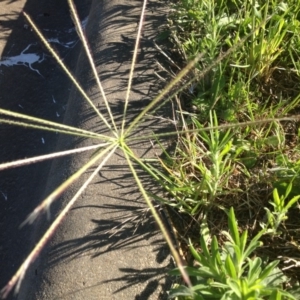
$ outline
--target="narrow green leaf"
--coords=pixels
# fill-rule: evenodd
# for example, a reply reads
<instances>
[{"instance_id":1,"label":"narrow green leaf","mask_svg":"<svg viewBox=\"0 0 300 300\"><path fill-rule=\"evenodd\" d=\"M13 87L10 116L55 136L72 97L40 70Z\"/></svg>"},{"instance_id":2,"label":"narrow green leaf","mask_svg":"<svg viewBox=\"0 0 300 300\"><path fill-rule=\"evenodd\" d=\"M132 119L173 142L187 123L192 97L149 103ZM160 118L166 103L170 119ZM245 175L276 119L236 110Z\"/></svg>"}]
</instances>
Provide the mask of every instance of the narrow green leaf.
<instances>
[{"instance_id":1,"label":"narrow green leaf","mask_svg":"<svg viewBox=\"0 0 300 300\"><path fill-rule=\"evenodd\" d=\"M234 212L233 208L231 206L228 216L228 224L230 231L230 233L236 245L240 246L240 238L238 230L237 223Z\"/></svg>"},{"instance_id":2,"label":"narrow green leaf","mask_svg":"<svg viewBox=\"0 0 300 300\"><path fill-rule=\"evenodd\" d=\"M273 215L269 209L265 207L264 209L265 209L267 216L268 224L272 227L274 227L275 219L274 215Z\"/></svg>"},{"instance_id":3,"label":"narrow green leaf","mask_svg":"<svg viewBox=\"0 0 300 300\"><path fill-rule=\"evenodd\" d=\"M196 250L193 246L190 240L189 243L189 248L191 253L197 261L199 264L203 265L203 258Z\"/></svg>"},{"instance_id":4,"label":"narrow green leaf","mask_svg":"<svg viewBox=\"0 0 300 300\"><path fill-rule=\"evenodd\" d=\"M200 269L196 267L184 267L185 272L186 271L188 275L196 277L198 276L202 276L204 274L208 274L206 273L205 273ZM177 268L174 269L169 271L169 274L172 275L178 276L176 275L181 275L180 270Z\"/></svg>"},{"instance_id":5,"label":"narrow green leaf","mask_svg":"<svg viewBox=\"0 0 300 300\"><path fill-rule=\"evenodd\" d=\"M249 266L249 270L247 276L249 284L249 285L253 285L255 281L259 279L260 277L261 267L262 261L260 257L257 257L252 260L253 259L247 258L247 259Z\"/></svg>"},{"instance_id":6,"label":"narrow green leaf","mask_svg":"<svg viewBox=\"0 0 300 300\"><path fill-rule=\"evenodd\" d=\"M275 260L268 264L263 270L260 275L260 279L263 280L269 284L272 284L272 280L273 282L278 276L279 278L283 275L281 271L279 270L278 274L277 275L276 274L274 279L272 278L271 280L271 277L268 279L267 278L276 267L279 263L279 260ZM267 280L265 280L266 278Z\"/></svg>"},{"instance_id":7,"label":"narrow green leaf","mask_svg":"<svg viewBox=\"0 0 300 300\"><path fill-rule=\"evenodd\" d=\"M238 299L242 299L241 287L239 283L239 281L235 280L230 278L230 279L227 280L227 283L231 289L238 298Z\"/></svg>"},{"instance_id":8,"label":"narrow green leaf","mask_svg":"<svg viewBox=\"0 0 300 300\"><path fill-rule=\"evenodd\" d=\"M286 189L284 198L286 199L289 195L291 191L293 186L293 182L291 181L288 185Z\"/></svg>"},{"instance_id":9,"label":"narrow green leaf","mask_svg":"<svg viewBox=\"0 0 300 300\"><path fill-rule=\"evenodd\" d=\"M220 250L218 244L217 238L214 235L212 240L211 247L211 252L213 268L214 268L216 276L219 275L221 275L220 267L222 268L223 266L221 260L220 254Z\"/></svg>"},{"instance_id":10,"label":"narrow green leaf","mask_svg":"<svg viewBox=\"0 0 300 300\"><path fill-rule=\"evenodd\" d=\"M263 243L259 241L259 240L264 233L265 235L266 230L264 229L263 229L260 231L253 237L243 255L244 255L243 259L245 259L250 256L251 253L257 248L263 245Z\"/></svg>"},{"instance_id":11,"label":"narrow green leaf","mask_svg":"<svg viewBox=\"0 0 300 300\"><path fill-rule=\"evenodd\" d=\"M199 274L198 276L208 279L211 279L215 277L215 275L214 270L210 267L200 267L202 268L198 269L198 274Z\"/></svg>"},{"instance_id":12,"label":"narrow green leaf","mask_svg":"<svg viewBox=\"0 0 300 300\"><path fill-rule=\"evenodd\" d=\"M248 232L246 229L242 234L240 240L240 250L242 256L244 252L246 247L248 236Z\"/></svg>"},{"instance_id":13,"label":"narrow green leaf","mask_svg":"<svg viewBox=\"0 0 300 300\"><path fill-rule=\"evenodd\" d=\"M275 211L281 211L282 207L280 198L278 192L277 188L276 187L273 191L273 199L275 206Z\"/></svg>"},{"instance_id":14,"label":"narrow green leaf","mask_svg":"<svg viewBox=\"0 0 300 300\"><path fill-rule=\"evenodd\" d=\"M225 155L231 150L232 146L232 141L229 141L225 146L220 154L221 159L224 155Z\"/></svg>"},{"instance_id":15,"label":"narrow green leaf","mask_svg":"<svg viewBox=\"0 0 300 300\"><path fill-rule=\"evenodd\" d=\"M168 299L173 299L173 298L182 296L185 297L192 297L193 295L193 294L192 290L185 286L181 285L180 286L172 289L171 290L169 293Z\"/></svg>"},{"instance_id":16,"label":"narrow green leaf","mask_svg":"<svg viewBox=\"0 0 300 300\"><path fill-rule=\"evenodd\" d=\"M253 294L249 288L248 282L246 278L241 278L240 280L240 284L241 288L240 288L242 296L242 299L248 298L248 294L250 297L253 296ZM252 295L249 294L251 293Z\"/></svg>"},{"instance_id":17,"label":"narrow green leaf","mask_svg":"<svg viewBox=\"0 0 300 300\"><path fill-rule=\"evenodd\" d=\"M243 263L243 259L242 254L240 250L240 247L236 246L238 245L233 245L232 250L233 248L233 254L232 252L231 256L234 260L235 264L237 264L240 268L240 265Z\"/></svg>"},{"instance_id":18,"label":"narrow green leaf","mask_svg":"<svg viewBox=\"0 0 300 300\"><path fill-rule=\"evenodd\" d=\"M210 233L207 222L206 215L203 218L202 222L200 226L200 233L201 235L200 240L201 248L203 252L203 255L208 258L210 257L210 254L207 245L209 241L211 238Z\"/></svg>"},{"instance_id":19,"label":"narrow green leaf","mask_svg":"<svg viewBox=\"0 0 300 300\"><path fill-rule=\"evenodd\" d=\"M284 290L280 290L281 295L286 298L288 299L295 300L300 298L297 298L292 294Z\"/></svg>"},{"instance_id":20,"label":"narrow green leaf","mask_svg":"<svg viewBox=\"0 0 300 300\"><path fill-rule=\"evenodd\" d=\"M226 259L225 260L225 265L227 276L229 275L231 278L236 279L237 279L237 274L236 270L235 265L232 260L230 256L231 255L227 255Z\"/></svg>"},{"instance_id":21,"label":"narrow green leaf","mask_svg":"<svg viewBox=\"0 0 300 300\"><path fill-rule=\"evenodd\" d=\"M282 299L280 291L276 290L274 290L271 294L269 298L269 300L280 300Z\"/></svg>"},{"instance_id":22,"label":"narrow green leaf","mask_svg":"<svg viewBox=\"0 0 300 300\"><path fill-rule=\"evenodd\" d=\"M285 207L286 212L288 209L289 209L299 200L300 196L300 195L293 197L288 203Z\"/></svg>"}]
</instances>

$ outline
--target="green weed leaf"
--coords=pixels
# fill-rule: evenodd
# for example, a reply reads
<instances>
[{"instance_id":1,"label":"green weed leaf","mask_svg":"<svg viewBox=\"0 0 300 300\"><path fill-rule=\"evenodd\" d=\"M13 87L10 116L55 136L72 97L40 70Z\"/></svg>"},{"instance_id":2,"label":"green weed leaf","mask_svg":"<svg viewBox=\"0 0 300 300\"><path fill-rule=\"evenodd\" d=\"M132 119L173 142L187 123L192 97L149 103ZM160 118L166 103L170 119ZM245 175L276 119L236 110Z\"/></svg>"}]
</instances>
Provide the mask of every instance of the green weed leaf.
<instances>
[{"instance_id":1,"label":"green weed leaf","mask_svg":"<svg viewBox=\"0 0 300 300\"><path fill-rule=\"evenodd\" d=\"M228 285L234 293L238 298L238 299L242 299L241 287L238 281L230 278L230 279L227 280L227 283Z\"/></svg>"},{"instance_id":2,"label":"green weed leaf","mask_svg":"<svg viewBox=\"0 0 300 300\"><path fill-rule=\"evenodd\" d=\"M261 258L257 257L253 259L253 260L247 257L248 265L249 265L248 276L247 276L249 283L249 285L253 285L258 278L260 278L260 274L262 269L261 268L262 262Z\"/></svg>"},{"instance_id":3,"label":"green weed leaf","mask_svg":"<svg viewBox=\"0 0 300 300\"><path fill-rule=\"evenodd\" d=\"M239 247L240 245L240 238L238 230L237 223L234 212L233 208L231 207L229 211L228 218L228 223L230 234L235 244Z\"/></svg>"},{"instance_id":4,"label":"green weed leaf","mask_svg":"<svg viewBox=\"0 0 300 300\"><path fill-rule=\"evenodd\" d=\"M230 256L231 255L227 255L226 259L225 260L225 264L226 272L231 278L236 279L237 279L237 274L236 270L235 265Z\"/></svg>"}]
</instances>

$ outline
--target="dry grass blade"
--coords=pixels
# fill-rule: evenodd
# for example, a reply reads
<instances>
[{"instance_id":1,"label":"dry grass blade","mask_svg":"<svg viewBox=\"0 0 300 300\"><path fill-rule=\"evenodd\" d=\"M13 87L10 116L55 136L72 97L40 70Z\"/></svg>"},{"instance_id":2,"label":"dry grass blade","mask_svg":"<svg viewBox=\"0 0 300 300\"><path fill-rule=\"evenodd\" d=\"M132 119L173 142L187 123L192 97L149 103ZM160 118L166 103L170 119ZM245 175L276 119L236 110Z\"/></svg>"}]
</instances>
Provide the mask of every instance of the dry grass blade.
<instances>
[{"instance_id":1,"label":"dry grass blade","mask_svg":"<svg viewBox=\"0 0 300 300\"><path fill-rule=\"evenodd\" d=\"M160 48L154 40L153 42L155 47L169 62L179 70L181 69L170 57L170 56L165 53L161 48L161 46ZM167 71L164 67L159 64L161 68L165 70L167 73Z\"/></svg>"},{"instance_id":2,"label":"dry grass blade","mask_svg":"<svg viewBox=\"0 0 300 300\"><path fill-rule=\"evenodd\" d=\"M115 145L114 148L110 147L111 148L105 150L111 150L110 152L103 160L93 172L91 175L84 183L74 196L56 218L52 224L29 255L9 282L0 292L0 297L5 298L12 289L16 286L16 293L19 291L20 285L25 273L29 266L36 258L54 233L76 201L99 172L113 154L117 148ZM102 156L102 154L97 155L98 161Z\"/></svg>"}]
</instances>

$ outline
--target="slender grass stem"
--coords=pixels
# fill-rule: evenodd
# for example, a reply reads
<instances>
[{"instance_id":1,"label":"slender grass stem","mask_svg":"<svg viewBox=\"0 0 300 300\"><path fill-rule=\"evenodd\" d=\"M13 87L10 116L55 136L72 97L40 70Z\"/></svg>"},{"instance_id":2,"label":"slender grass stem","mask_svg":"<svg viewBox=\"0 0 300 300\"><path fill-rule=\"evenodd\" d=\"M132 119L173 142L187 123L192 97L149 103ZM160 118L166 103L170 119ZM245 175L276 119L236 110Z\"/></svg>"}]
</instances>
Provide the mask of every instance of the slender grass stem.
<instances>
[{"instance_id":1,"label":"slender grass stem","mask_svg":"<svg viewBox=\"0 0 300 300\"><path fill-rule=\"evenodd\" d=\"M125 156L131 171L140 191L144 198L146 203L150 210L162 233L168 245L173 256L186 284L191 288L192 286L190 279L183 266L182 261L172 242L172 241L162 221L158 214L142 184L132 163L130 157L132 158L140 164L140 160L127 145L123 145L123 148Z\"/></svg>"},{"instance_id":2,"label":"slender grass stem","mask_svg":"<svg viewBox=\"0 0 300 300\"><path fill-rule=\"evenodd\" d=\"M297 18L299 4L279 1L249 1L240 8L234 1L229 5L224 1L177 1L186 11L177 24L185 38L189 36L190 40L180 46L183 56L193 58L155 98L127 125L126 119L137 61L138 50L146 11L147 0L143 1L124 102L120 132L98 75L96 66L73 0L68 1L78 35L82 42L109 116L108 120L101 114L29 17L25 16L43 42L108 129L112 132L111 137L0 109L0 113L9 119L0 119L1 123L75 135L108 142L97 145L59 152L1 164L0 169L6 169L95 149L87 163L54 191L36 208L23 224L32 222L52 204L66 189L95 164L99 164L51 226L23 264L1 293L5 296L15 285L17 291L28 266L35 259L76 200L117 149L122 150L133 177L165 239L187 285L179 287L179 293L187 292L189 298L202 299L203 290L207 289L208 294L222 298L232 287L232 296L239 288L235 282L242 282L242 297L250 296L246 281L235 280L247 274L249 266L254 276L249 282L256 282L260 265L266 266L262 272L264 281L271 267L276 267L279 261L266 265L255 252L255 259L248 259L253 251L260 246L257 236L249 240L247 230L241 234L232 207L228 215L229 233L222 231L222 221L218 218L217 223L207 222L207 216L203 211L209 202L212 216L217 209L218 217L221 210L226 211L230 205L237 206L239 214L246 206L250 217L245 225L250 231L252 221L263 207L267 212L268 224L263 224L258 218L253 225L253 229L257 230L256 222L265 227L258 238L267 232L267 226L272 226L276 232L287 217L288 209L298 202L299 189L291 184L285 189L285 198L275 188L272 203L274 212L264 207L268 195L260 188L264 184L267 190L275 184L268 182L275 177L280 189L292 177L298 180L299 166L299 131L295 123L300 121L300 115L284 116L298 111L299 89L292 85L295 74L287 72L292 65L297 69L298 48L299 40L294 38L299 30ZM152 203L152 197L189 213L202 219L200 235L201 253L190 244L190 250L202 269L195 265L186 270L158 213ZM157 133L140 136L136 133L148 116L149 112L153 113L188 86L190 91L184 94L198 105L195 115L183 112L179 100L178 104L181 124L171 132ZM157 156L156 161L161 165L151 164L153 160L139 157L128 145L132 142L178 136L174 157L161 146L168 159ZM136 169L136 164L145 169L171 197L166 200L148 193ZM218 243L217 236L210 236L209 227L213 230L221 228L220 235L227 236L227 242ZM279 289L268 286L261 296L281 296ZM283 205L290 192L298 194L287 205ZM191 283L189 278L202 273L198 286L196 277ZM286 52L295 57L281 59L280 55ZM284 223L284 230L288 232L290 224ZM274 239L274 250L280 239ZM192 32L186 32L185 27L192 28ZM222 253L227 255L223 265ZM284 98L293 94L293 100ZM282 263L291 262L284 257ZM281 84L287 86L283 92ZM251 293L258 293L261 287ZM251 36L251 42L245 42ZM289 48L289 42L295 49ZM192 75L188 73L196 68ZM212 280L212 275L219 275ZM211 293L216 287L216 294ZM203 283L206 274L207 282ZM191 272L195 266L196 272Z\"/></svg>"},{"instance_id":3,"label":"slender grass stem","mask_svg":"<svg viewBox=\"0 0 300 300\"><path fill-rule=\"evenodd\" d=\"M75 135L75 136L88 138L100 140L110 140L111 138L104 136L100 138L99 136L95 135L91 132L89 133L91 134L80 133L72 131L62 130L60 129L43 126L31 124L29 123L11 120L5 119L0 118L0 124L5 124L23 127L26 128L30 128L44 131L48 131L58 133L70 135Z\"/></svg>"},{"instance_id":4,"label":"slender grass stem","mask_svg":"<svg viewBox=\"0 0 300 300\"><path fill-rule=\"evenodd\" d=\"M109 129L112 131L111 127L105 118L93 103L89 97L72 74L68 69L61 59L54 50L42 34L30 17L30 16L23 12L24 15L34 30L46 47L50 52L71 80L78 90L93 109L99 117L104 123L107 127Z\"/></svg>"},{"instance_id":5,"label":"slender grass stem","mask_svg":"<svg viewBox=\"0 0 300 300\"><path fill-rule=\"evenodd\" d=\"M84 47L87 56L96 81L99 89L103 98L104 102L115 131L116 135L118 131L108 102L107 98L100 80L100 76L98 74L90 49L88 45L87 40L83 32L76 8L72 0L68 0L69 8L70 6L71 15L74 21L75 26L77 30L78 35L80 38Z\"/></svg>"},{"instance_id":6,"label":"slender grass stem","mask_svg":"<svg viewBox=\"0 0 300 300\"><path fill-rule=\"evenodd\" d=\"M217 126L212 126L204 127L200 129L182 130L180 130L172 132L160 133L156 133L152 135L146 135L142 137L130 137L126 139L129 142L141 140L146 140L150 139L154 137L166 137L180 134L189 133L193 133L197 132L214 130L219 129L227 129L241 127L253 126L266 124L274 122L278 122L291 121L298 122L300 119L300 115L293 115L293 116L277 118L268 118L260 120L250 121L235 123L224 124Z\"/></svg>"},{"instance_id":7,"label":"slender grass stem","mask_svg":"<svg viewBox=\"0 0 300 300\"><path fill-rule=\"evenodd\" d=\"M68 132L71 132L85 135L89 137L96 137L108 140L107 136L99 134L89 131L74 127L50 121L19 113L10 111L4 109L0 109L0 115L2 114L8 116L21 119L24 120L44 125L53 126L56 131L58 131L61 129L65 129L67 133ZM3 123L6 120L2 120ZM16 121L12 121L10 122L14 122Z\"/></svg>"},{"instance_id":8,"label":"slender grass stem","mask_svg":"<svg viewBox=\"0 0 300 300\"><path fill-rule=\"evenodd\" d=\"M128 105L131 89L133 78L134 72L137 56L139 45L139 41L140 43L142 29L145 13L147 2L147 0L144 0L143 3L140 19L138 29L133 55L130 72L128 81L128 85L125 98L125 102L123 116L122 126L121 135L124 136L124 130Z\"/></svg>"},{"instance_id":9,"label":"slender grass stem","mask_svg":"<svg viewBox=\"0 0 300 300\"><path fill-rule=\"evenodd\" d=\"M180 71L176 78L173 79L161 93L154 98L154 100L149 103L144 109L133 121L126 130L124 134L126 137L131 132L148 112L160 101L181 81L184 76L188 74L188 73L195 65L202 56L203 55L199 54L183 69Z\"/></svg>"},{"instance_id":10,"label":"slender grass stem","mask_svg":"<svg viewBox=\"0 0 300 300\"><path fill-rule=\"evenodd\" d=\"M92 181L113 154L118 147L115 145L111 147L107 148L105 151L106 154L109 150L110 151L108 154L93 172L80 188L75 195L69 202L55 219L52 224L31 252L15 274L4 288L0 291L0 297L5 298L12 289L16 286L15 293L19 292L20 285L27 269L34 261L51 237L55 232L71 208L80 196ZM95 162L99 160L105 154L101 152L97 156Z\"/></svg>"},{"instance_id":11,"label":"slender grass stem","mask_svg":"<svg viewBox=\"0 0 300 300\"><path fill-rule=\"evenodd\" d=\"M20 226L22 227L24 225L28 223L33 223L40 213L49 209L50 205L72 184L79 179L79 178L85 171L91 167L102 157L108 152L116 147L116 144L111 144L106 148L104 149L98 154L93 157L82 167L70 177L65 181L57 188L44 200L43 200L41 204L37 206L34 210L26 219Z\"/></svg>"},{"instance_id":12,"label":"slender grass stem","mask_svg":"<svg viewBox=\"0 0 300 300\"><path fill-rule=\"evenodd\" d=\"M1 163L0 166L0 171L7 169L23 166L36 163L47 160L65 156L67 155L76 154L96 149L110 145L106 143L107 144L99 144L91 146L77 148L77 149L70 150L57 152L45 155L37 156L30 158L23 159L5 163Z\"/></svg>"}]
</instances>

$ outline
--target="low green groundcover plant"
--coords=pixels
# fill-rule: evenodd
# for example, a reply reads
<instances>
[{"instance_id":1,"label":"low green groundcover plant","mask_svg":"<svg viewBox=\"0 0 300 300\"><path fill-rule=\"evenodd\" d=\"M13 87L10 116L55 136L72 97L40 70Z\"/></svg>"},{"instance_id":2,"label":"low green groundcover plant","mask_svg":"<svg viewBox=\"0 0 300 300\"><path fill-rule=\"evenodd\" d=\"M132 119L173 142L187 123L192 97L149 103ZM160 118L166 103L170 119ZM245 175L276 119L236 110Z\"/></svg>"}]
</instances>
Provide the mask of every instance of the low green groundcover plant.
<instances>
[{"instance_id":1,"label":"low green groundcover plant","mask_svg":"<svg viewBox=\"0 0 300 300\"><path fill-rule=\"evenodd\" d=\"M191 277L193 288L184 285L174 288L169 296L187 299L282 299L293 298L286 290L299 284L299 233L299 166L300 158L298 116L300 105L299 67L300 47L300 1L214 1L175 0L170 18L169 36L177 50L177 54L183 62L189 61L200 54L201 58L190 76L198 79L193 82L188 82L185 87L175 98L178 120L177 124L178 138L171 153L164 149L164 158L160 160L163 171L157 169L153 171L167 191L170 199L159 199L179 212L191 218L185 228L176 228L183 243L191 236L193 241L187 243L197 265L185 269ZM200 244L193 232L202 226L205 217L213 233L210 242L201 230ZM242 257L242 267L236 263L241 257L231 251L242 245L252 252ZM233 206L239 226L237 230L243 234L238 239L232 223ZM230 211L229 225L223 219L223 212ZM297 297L295 290L288 290ZM213 67L203 74L209 66Z\"/></svg>"},{"instance_id":2,"label":"low green groundcover plant","mask_svg":"<svg viewBox=\"0 0 300 300\"><path fill-rule=\"evenodd\" d=\"M270 299L296 299L293 295L283 289L283 284L289 281L289 280L278 267L279 260L275 260L271 262L264 261L262 258L253 256L255 250L264 244L259 240L266 232L266 228L259 231L253 238L249 239L247 230L240 234L239 231L233 208L230 208L228 215L228 225L229 231L223 231L222 233L226 238L224 245L219 245L216 236L211 236L205 219L202 221L200 233L200 245L201 251L197 251L190 241L189 248L195 260L194 266L185 268L192 281L193 287L189 288L184 285L179 285L173 288L170 293L170 298L183 299L223 299L241 300ZM171 275L180 275L179 269L171 271Z\"/></svg>"}]
</instances>

